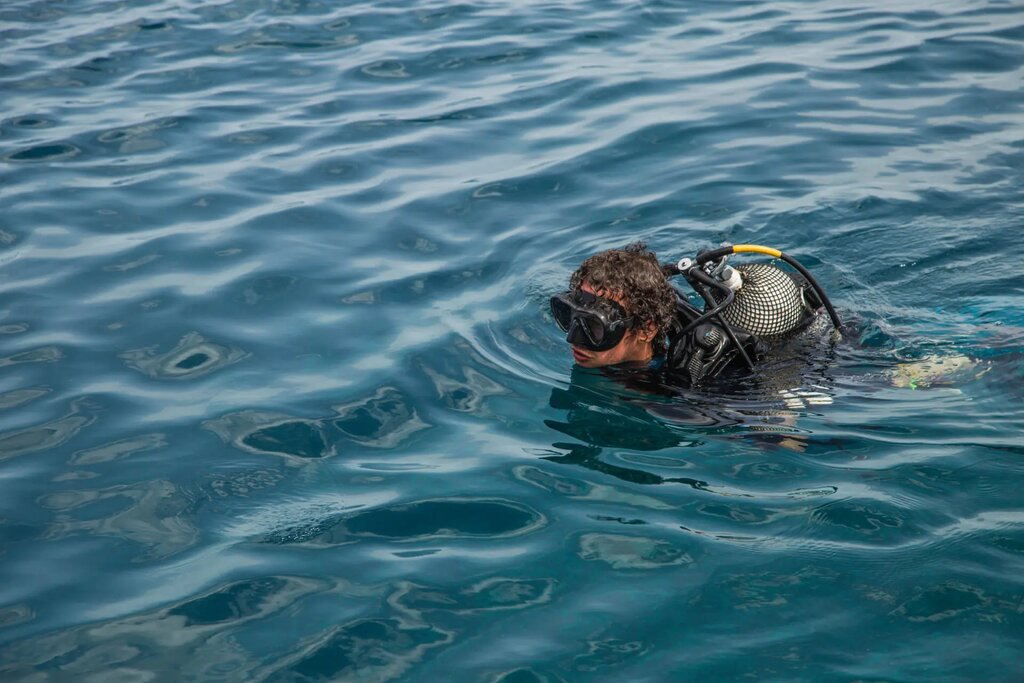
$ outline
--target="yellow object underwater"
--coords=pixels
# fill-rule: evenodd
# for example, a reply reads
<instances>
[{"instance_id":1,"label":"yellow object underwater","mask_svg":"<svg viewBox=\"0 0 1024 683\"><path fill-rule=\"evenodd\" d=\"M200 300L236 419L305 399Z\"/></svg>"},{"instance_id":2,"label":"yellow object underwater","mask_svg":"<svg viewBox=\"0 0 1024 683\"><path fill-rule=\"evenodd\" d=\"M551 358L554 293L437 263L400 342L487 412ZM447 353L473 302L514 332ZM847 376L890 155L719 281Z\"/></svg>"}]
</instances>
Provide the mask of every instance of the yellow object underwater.
<instances>
[{"instance_id":1,"label":"yellow object underwater","mask_svg":"<svg viewBox=\"0 0 1024 683\"><path fill-rule=\"evenodd\" d=\"M990 369L987 364L963 355L942 357L938 356L930 356L917 361L900 364L893 370L891 380L894 386L913 390L956 383L978 378Z\"/></svg>"}]
</instances>

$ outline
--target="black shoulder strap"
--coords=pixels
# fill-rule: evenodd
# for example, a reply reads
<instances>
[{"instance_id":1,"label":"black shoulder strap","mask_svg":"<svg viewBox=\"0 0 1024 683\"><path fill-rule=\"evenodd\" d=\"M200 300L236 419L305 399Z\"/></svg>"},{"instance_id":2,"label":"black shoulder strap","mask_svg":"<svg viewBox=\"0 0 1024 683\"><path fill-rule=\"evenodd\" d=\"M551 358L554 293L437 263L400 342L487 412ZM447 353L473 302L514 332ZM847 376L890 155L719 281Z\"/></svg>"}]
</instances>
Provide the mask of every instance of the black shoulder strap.
<instances>
[{"instance_id":1,"label":"black shoulder strap","mask_svg":"<svg viewBox=\"0 0 1024 683\"><path fill-rule=\"evenodd\" d=\"M726 367L740 356L740 350L720 324L712 322L700 324L684 335L678 334L670 340L665 366L669 372L686 374L693 385L716 376ZM731 329L737 341L751 357L759 356L760 347L758 339L753 335L733 326ZM684 329L681 323L679 330Z\"/></svg>"}]
</instances>

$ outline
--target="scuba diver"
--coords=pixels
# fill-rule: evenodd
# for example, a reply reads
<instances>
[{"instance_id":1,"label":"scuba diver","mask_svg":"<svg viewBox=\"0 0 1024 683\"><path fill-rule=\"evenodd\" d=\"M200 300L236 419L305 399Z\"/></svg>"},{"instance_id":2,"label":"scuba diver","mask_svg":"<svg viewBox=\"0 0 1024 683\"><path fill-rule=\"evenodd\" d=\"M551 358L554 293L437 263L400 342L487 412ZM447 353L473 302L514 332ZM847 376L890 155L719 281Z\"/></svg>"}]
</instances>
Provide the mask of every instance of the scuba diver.
<instances>
[{"instance_id":1,"label":"scuba diver","mask_svg":"<svg viewBox=\"0 0 1024 683\"><path fill-rule=\"evenodd\" d=\"M575 362L568 386L552 388L549 406L560 413L560 419L545 419L546 426L574 440L554 443L545 460L584 467L639 484L679 483L711 491L715 486L688 477L665 477L602 455L603 450L638 452L701 446L708 439L739 439L763 448L805 452L810 448L830 450L845 448L835 435L819 435L797 425L802 416L834 401L838 355L864 364L881 372L864 375L864 392L946 386L979 377L991 369L991 360L982 361L963 355L931 355L905 362L873 351L873 344L864 345L862 323L855 321L847 330L845 348L839 344L844 328L830 300L807 269L780 250L754 245L733 245L707 250L673 264L662 264L643 242L589 256L571 276L568 290L550 297L550 312L569 342ZM761 262L728 264L731 254L768 255L791 266L792 270ZM694 291L689 297L669 282L680 275ZM842 381L859 383L856 372Z\"/></svg>"},{"instance_id":2,"label":"scuba diver","mask_svg":"<svg viewBox=\"0 0 1024 683\"><path fill-rule=\"evenodd\" d=\"M839 335L843 326L832 304L812 275L796 260L778 250L755 245L732 245L700 252L695 259L684 258L677 263L662 265L644 243L634 243L624 248L604 251L586 259L571 276L569 290L550 297L550 308L556 323L566 334L576 364L585 368L618 366L653 369L691 386L701 385L738 366L751 372L770 349L805 332L825 313ZM769 263L727 264L730 254L755 253L768 255L788 263L797 272L789 272ZM680 274L704 303L700 310L667 280Z\"/></svg>"},{"instance_id":3,"label":"scuba diver","mask_svg":"<svg viewBox=\"0 0 1024 683\"><path fill-rule=\"evenodd\" d=\"M654 451L687 443L696 444L709 434L729 434L799 450L804 444L795 432L796 408L831 403L827 360L841 324L830 301L804 266L778 250L752 245L737 245L708 250L673 264L664 264L639 241L623 248L604 251L587 258L571 276L568 290L550 297L550 311L570 344L575 364L568 389L553 388L550 405L566 414L564 420L544 420L549 427L588 444L554 444L570 454L548 458L603 470L610 466L598 457L603 445ZM762 262L729 266L730 254L758 252L792 264L795 274ZM681 275L704 302L700 310L668 278ZM616 477L645 476L616 467ZM613 379L612 385L601 385L601 375Z\"/></svg>"}]
</instances>

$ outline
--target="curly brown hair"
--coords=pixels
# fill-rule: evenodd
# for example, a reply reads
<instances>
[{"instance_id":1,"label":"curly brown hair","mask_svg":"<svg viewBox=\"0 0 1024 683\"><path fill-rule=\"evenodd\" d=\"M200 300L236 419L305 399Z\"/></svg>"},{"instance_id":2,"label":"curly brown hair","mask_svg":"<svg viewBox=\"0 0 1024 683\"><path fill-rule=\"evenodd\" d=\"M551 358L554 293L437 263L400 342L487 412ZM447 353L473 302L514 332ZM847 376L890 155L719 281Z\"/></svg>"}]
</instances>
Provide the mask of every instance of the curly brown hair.
<instances>
[{"instance_id":1,"label":"curly brown hair","mask_svg":"<svg viewBox=\"0 0 1024 683\"><path fill-rule=\"evenodd\" d=\"M632 329L641 329L653 324L660 338L667 331L676 314L676 293L668 282L655 254L642 242L634 242L623 248L604 251L587 258L570 277L570 289L575 292L586 282L595 290L621 299L626 310L634 319Z\"/></svg>"}]
</instances>

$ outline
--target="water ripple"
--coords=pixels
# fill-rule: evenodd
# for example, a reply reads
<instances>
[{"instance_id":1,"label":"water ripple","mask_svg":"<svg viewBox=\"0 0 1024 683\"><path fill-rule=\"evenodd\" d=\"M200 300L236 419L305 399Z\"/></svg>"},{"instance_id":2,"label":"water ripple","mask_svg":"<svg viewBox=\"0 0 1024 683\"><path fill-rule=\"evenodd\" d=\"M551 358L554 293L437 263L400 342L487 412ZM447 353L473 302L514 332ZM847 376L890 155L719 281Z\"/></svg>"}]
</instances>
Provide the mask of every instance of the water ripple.
<instances>
[{"instance_id":1,"label":"water ripple","mask_svg":"<svg viewBox=\"0 0 1024 683\"><path fill-rule=\"evenodd\" d=\"M123 3L20 0L0 6L0 83L6 107L0 121L0 340L0 557L0 678L15 680L165 679L170 671L201 680L468 680L489 681L810 679L1003 680L1018 667L1024 526L1018 506L1024 328L1015 237L1021 232L1024 15L1016 2L922 3L872 7L854 3L456 2L325 3L312 0ZM817 275L850 324L844 340L811 339L799 364L774 357L749 381L668 395L640 379L575 371L546 303L586 254L643 238L668 262L724 241L767 243L793 253Z\"/></svg>"}]
</instances>

